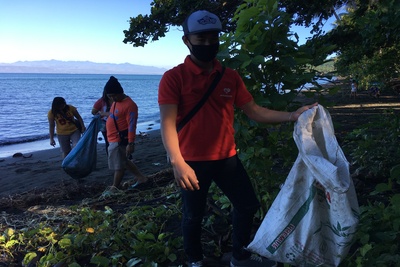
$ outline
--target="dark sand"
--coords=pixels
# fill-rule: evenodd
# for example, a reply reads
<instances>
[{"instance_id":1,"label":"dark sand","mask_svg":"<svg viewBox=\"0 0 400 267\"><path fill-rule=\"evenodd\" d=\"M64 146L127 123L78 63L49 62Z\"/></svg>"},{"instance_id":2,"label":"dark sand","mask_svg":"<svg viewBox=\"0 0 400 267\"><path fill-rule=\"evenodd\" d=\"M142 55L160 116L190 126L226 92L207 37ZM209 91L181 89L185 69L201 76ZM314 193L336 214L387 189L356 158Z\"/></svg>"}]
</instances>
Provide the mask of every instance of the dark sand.
<instances>
[{"instance_id":1,"label":"dark sand","mask_svg":"<svg viewBox=\"0 0 400 267\"><path fill-rule=\"evenodd\" d=\"M72 179L61 167L62 160L59 147L52 149L25 154L26 157L10 157L0 159L0 199L10 197L28 192L48 190L52 188L59 190L62 187L77 186L89 186L97 184L111 185L113 180L113 172L108 169L107 157L105 151L105 144L101 143L97 145L98 155L96 169L86 177L79 180ZM137 135L135 150L133 154L133 160L143 174L150 175L169 167L166 160L166 153L163 147L159 129ZM131 180L134 178L129 172L126 172L123 182Z\"/></svg>"}]
</instances>

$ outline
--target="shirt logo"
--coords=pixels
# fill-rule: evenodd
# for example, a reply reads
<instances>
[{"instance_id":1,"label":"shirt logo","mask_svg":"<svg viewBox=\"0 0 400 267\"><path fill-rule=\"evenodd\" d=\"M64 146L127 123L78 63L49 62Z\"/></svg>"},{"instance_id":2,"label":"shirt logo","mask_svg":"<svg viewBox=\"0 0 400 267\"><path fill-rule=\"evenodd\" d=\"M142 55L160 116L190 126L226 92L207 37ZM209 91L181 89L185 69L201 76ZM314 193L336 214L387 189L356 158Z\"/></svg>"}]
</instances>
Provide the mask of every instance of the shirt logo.
<instances>
[{"instance_id":1,"label":"shirt logo","mask_svg":"<svg viewBox=\"0 0 400 267\"><path fill-rule=\"evenodd\" d=\"M221 97L232 98L231 91L231 89L229 88L224 88L223 90L223 94L220 95Z\"/></svg>"}]
</instances>

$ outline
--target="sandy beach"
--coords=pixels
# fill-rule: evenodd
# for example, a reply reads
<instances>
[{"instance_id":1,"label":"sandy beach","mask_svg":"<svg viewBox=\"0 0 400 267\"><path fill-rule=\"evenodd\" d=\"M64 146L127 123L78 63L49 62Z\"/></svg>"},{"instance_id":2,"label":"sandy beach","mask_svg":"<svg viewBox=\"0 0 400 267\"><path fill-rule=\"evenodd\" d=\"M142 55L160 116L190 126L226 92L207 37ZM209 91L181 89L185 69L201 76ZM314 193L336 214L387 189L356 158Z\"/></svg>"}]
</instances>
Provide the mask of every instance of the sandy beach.
<instances>
[{"instance_id":1,"label":"sandy beach","mask_svg":"<svg viewBox=\"0 0 400 267\"><path fill-rule=\"evenodd\" d=\"M59 146L52 149L26 153L19 157L8 157L0 159L0 186L1 184L0 198L11 198L17 195L30 193L35 194L40 194L40 192L52 190L56 191L63 190L67 191L71 187L89 187L98 185L102 188L112 184L113 172L108 169L108 166L104 143L99 143L97 147L98 154L96 168L97 169L86 177L79 180L71 178L61 167L62 160ZM150 175L169 167L166 160L166 154L161 139L160 130L154 130L137 135L135 151L133 154L133 160L143 174ZM133 177L128 171L125 175L123 182L133 179Z\"/></svg>"}]
</instances>

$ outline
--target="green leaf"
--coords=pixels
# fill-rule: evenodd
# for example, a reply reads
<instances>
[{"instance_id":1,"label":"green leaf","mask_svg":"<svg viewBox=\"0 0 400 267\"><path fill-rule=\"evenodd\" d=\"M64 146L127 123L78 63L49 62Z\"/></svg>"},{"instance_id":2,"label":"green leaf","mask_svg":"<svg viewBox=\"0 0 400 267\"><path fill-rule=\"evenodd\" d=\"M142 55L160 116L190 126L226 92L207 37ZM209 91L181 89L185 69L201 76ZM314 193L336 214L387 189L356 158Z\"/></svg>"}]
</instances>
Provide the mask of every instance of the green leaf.
<instances>
[{"instance_id":1,"label":"green leaf","mask_svg":"<svg viewBox=\"0 0 400 267\"><path fill-rule=\"evenodd\" d=\"M263 63L264 63L265 59L264 56L260 55L255 56L252 60L252 64L259 65Z\"/></svg>"},{"instance_id":2,"label":"green leaf","mask_svg":"<svg viewBox=\"0 0 400 267\"><path fill-rule=\"evenodd\" d=\"M400 194L396 194L392 196L390 200L391 203L394 207L399 208L400 206Z\"/></svg>"},{"instance_id":3,"label":"green leaf","mask_svg":"<svg viewBox=\"0 0 400 267\"><path fill-rule=\"evenodd\" d=\"M176 261L177 259L177 258L176 254L173 253L168 255L168 259L172 262Z\"/></svg>"},{"instance_id":4,"label":"green leaf","mask_svg":"<svg viewBox=\"0 0 400 267\"><path fill-rule=\"evenodd\" d=\"M154 234L147 232L141 232L137 234L138 239L142 241L149 240L155 240L155 238Z\"/></svg>"},{"instance_id":5,"label":"green leaf","mask_svg":"<svg viewBox=\"0 0 400 267\"><path fill-rule=\"evenodd\" d=\"M29 252L31 253L27 253L24 257L23 262L26 266L27 265L38 255L34 252Z\"/></svg>"},{"instance_id":6,"label":"green leaf","mask_svg":"<svg viewBox=\"0 0 400 267\"><path fill-rule=\"evenodd\" d=\"M42 256L39 261L39 263L43 263L47 264L51 263L55 263L54 259L55 259L54 255L52 254L47 254L43 256Z\"/></svg>"},{"instance_id":7,"label":"green leaf","mask_svg":"<svg viewBox=\"0 0 400 267\"><path fill-rule=\"evenodd\" d=\"M390 171L390 175L391 179L395 180L399 182L400 182L400 165L397 165L393 167Z\"/></svg>"},{"instance_id":8,"label":"green leaf","mask_svg":"<svg viewBox=\"0 0 400 267\"><path fill-rule=\"evenodd\" d=\"M109 262L108 258L101 256L93 256L90 261L90 263L97 264L98 266L102 266L106 267L109 266Z\"/></svg>"},{"instance_id":9,"label":"green leaf","mask_svg":"<svg viewBox=\"0 0 400 267\"><path fill-rule=\"evenodd\" d=\"M375 188L376 191L380 193L387 191L391 189L388 184L384 183L379 183L381 184L378 184Z\"/></svg>"},{"instance_id":10,"label":"green leaf","mask_svg":"<svg viewBox=\"0 0 400 267\"><path fill-rule=\"evenodd\" d=\"M8 241L5 245L5 248L9 248L14 246L15 245L19 243L17 240L12 240Z\"/></svg>"},{"instance_id":11,"label":"green leaf","mask_svg":"<svg viewBox=\"0 0 400 267\"><path fill-rule=\"evenodd\" d=\"M10 237L14 235L15 230L11 228L9 228L6 230L6 234L9 238Z\"/></svg>"},{"instance_id":12,"label":"green leaf","mask_svg":"<svg viewBox=\"0 0 400 267\"><path fill-rule=\"evenodd\" d=\"M361 244L365 244L369 242L370 238L370 235L368 234L363 234L360 239Z\"/></svg>"},{"instance_id":13,"label":"green leaf","mask_svg":"<svg viewBox=\"0 0 400 267\"><path fill-rule=\"evenodd\" d=\"M360 252L363 257L365 257L366 253L372 249L372 245L371 244L368 244L364 245L364 246L360 248Z\"/></svg>"},{"instance_id":14,"label":"green leaf","mask_svg":"<svg viewBox=\"0 0 400 267\"><path fill-rule=\"evenodd\" d=\"M60 240L59 239L58 244L59 244L61 248L67 248L71 246L72 244L71 239L65 238L64 238Z\"/></svg>"},{"instance_id":15,"label":"green leaf","mask_svg":"<svg viewBox=\"0 0 400 267\"><path fill-rule=\"evenodd\" d=\"M238 55L233 58L242 62L249 61L251 61L251 59L249 55L244 53L239 53Z\"/></svg>"}]
</instances>

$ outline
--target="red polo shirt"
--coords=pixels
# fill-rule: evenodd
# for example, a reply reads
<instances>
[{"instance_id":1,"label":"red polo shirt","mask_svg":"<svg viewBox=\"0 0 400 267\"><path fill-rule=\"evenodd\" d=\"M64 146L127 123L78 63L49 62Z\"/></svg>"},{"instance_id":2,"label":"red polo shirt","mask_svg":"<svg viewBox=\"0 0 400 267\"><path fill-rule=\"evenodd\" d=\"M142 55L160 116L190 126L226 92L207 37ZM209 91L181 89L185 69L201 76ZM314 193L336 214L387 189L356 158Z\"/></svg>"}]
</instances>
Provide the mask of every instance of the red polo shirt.
<instances>
[{"instance_id":1,"label":"red polo shirt","mask_svg":"<svg viewBox=\"0 0 400 267\"><path fill-rule=\"evenodd\" d=\"M234 120L234 106L240 107L253 99L252 95L247 90L241 78L237 72L231 69L227 68L222 78L206 102L190 121L182 128L178 135L180 148L183 158L188 161L197 161L218 160L230 157L236 155L236 149L233 124ZM183 63L164 73L159 85L158 100L159 105L170 104L178 105L177 124L181 121L200 100L207 91L217 72L221 72L222 68L221 64L216 60L214 60L214 68L211 73L204 71L194 63L188 55Z\"/></svg>"}]
</instances>

